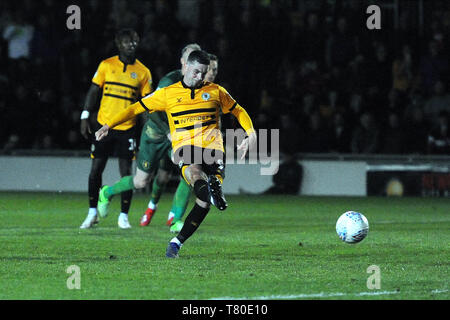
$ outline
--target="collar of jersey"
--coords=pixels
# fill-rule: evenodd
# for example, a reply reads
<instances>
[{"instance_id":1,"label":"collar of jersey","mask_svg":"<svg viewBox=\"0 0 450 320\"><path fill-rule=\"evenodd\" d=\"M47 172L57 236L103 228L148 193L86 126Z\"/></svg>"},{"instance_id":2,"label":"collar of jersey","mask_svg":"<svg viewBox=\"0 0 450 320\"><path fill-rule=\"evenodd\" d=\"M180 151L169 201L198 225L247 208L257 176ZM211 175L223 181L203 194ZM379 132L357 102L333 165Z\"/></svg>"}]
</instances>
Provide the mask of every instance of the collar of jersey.
<instances>
[{"instance_id":1,"label":"collar of jersey","mask_svg":"<svg viewBox=\"0 0 450 320\"><path fill-rule=\"evenodd\" d=\"M120 57L118 54L117 57L118 61L122 63L123 65L123 72L125 72L127 68L128 65L134 65L136 61L136 56L134 59L131 64L130 62L129 64L121 60L120 61Z\"/></svg>"},{"instance_id":2,"label":"collar of jersey","mask_svg":"<svg viewBox=\"0 0 450 320\"><path fill-rule=\"evenodd\" d=\"M198 87L194 87L194 88L188 86L184 83L183 79L181 79L181 83L184 88L192 90L191 91L191 99L194 99L195 97L195 89L199 89L203 87L205 84L206 83L202 82L201 83Z\"/></svg>"},{"instance_id":3,"label":"collar of jersey","mask_svg":"<svg viewBox=\"0 0 450 320\"><path fill-rule=\"evenodd\" d=\"M200 85L196 87L193 88L188 86L188 85L184 83L183 79L181 79L181 83L184 88L193 90L202 88L205 84L206 83L202 81Z\"/></svg>"}]
</instances>

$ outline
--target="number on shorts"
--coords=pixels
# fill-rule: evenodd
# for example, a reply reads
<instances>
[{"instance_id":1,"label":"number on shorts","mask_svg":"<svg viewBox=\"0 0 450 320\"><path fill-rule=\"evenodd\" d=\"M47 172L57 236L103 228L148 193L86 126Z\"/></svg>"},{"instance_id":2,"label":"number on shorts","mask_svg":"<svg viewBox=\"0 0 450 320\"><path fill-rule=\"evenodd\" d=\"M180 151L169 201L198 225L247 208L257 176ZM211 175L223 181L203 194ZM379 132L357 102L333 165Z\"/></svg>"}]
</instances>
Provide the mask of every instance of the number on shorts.
<instances>
[{"instance_id":1,"label":"number on shorts","mask_svg":"<svg viewBox=\"0 0 450 320\"><path fill-rule=\"evenodd\" d=\"M136 147L136 143L135 139L130 139L128 140L130 143L129 151L130 149L130 151L134 151Z\"/></svg>"}]
</instances>

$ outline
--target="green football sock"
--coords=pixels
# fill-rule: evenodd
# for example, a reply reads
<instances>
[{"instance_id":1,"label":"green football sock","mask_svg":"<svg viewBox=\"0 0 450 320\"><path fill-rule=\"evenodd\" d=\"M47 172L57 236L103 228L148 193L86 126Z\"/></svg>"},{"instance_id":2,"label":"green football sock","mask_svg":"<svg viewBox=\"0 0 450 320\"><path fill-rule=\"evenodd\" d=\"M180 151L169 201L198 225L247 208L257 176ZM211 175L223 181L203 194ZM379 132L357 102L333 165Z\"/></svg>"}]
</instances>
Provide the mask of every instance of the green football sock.
<instances>
[{"instance_id":1,"label":"green football sock","mask_svg":"<svg viewBox=\"0 0 450 320\"><path fill-rule=\"evenodd\" d=\"M133 176L127 176L123 177L111 187L106 188L105 192L105 196L109 199L113 197L113 196L129 190L133 190L135 189L133 180Z\"/></svg>"},{"instance_id":2,"label":"green football sock","mask_svg":"<svg viewBox=\"0 0 450 320\"><path fill-rule=\"evenodd\" d=\"M158 177L156 177L153 181L151 195L150 201L156 204L159 202L160 198L165 187L165 184L161 185L158 180Z\"/></svg>"},{"instance_id":3,"label":"green football sock","mask_svg":"<svg viewBox=\"0 0 450 320\"><path fill-rule=\"evenodd\" d=\"M181 220L186 210L190 197L191 193L191 189L189 185L182 179L179 184L175 193L172 206L171 212L173 212L175 216L173 221L176 221Z\"/></svg>"}]
</instances>

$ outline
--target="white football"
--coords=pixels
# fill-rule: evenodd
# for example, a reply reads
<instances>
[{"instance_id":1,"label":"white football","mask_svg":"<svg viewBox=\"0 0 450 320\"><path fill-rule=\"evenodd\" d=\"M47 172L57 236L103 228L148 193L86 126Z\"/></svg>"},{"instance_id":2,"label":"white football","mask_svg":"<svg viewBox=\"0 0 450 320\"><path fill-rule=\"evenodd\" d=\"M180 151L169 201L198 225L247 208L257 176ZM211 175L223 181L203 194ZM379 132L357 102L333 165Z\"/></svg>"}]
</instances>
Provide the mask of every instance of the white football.
<instances>
[{"instance_id":1,"label":"white football","mask_svg":"<svg viewBox=\"0 0 450 320\"><path fill-rule=\"evenodd\" d=\"M350 244L354 244L360 242L367 236L369 229L369 224L367 218L362 214L358 212L352 211L347 211L341 215L337 221L336 226L336 231L340 239L345 242Z\"/></svg>"}]
</instances>

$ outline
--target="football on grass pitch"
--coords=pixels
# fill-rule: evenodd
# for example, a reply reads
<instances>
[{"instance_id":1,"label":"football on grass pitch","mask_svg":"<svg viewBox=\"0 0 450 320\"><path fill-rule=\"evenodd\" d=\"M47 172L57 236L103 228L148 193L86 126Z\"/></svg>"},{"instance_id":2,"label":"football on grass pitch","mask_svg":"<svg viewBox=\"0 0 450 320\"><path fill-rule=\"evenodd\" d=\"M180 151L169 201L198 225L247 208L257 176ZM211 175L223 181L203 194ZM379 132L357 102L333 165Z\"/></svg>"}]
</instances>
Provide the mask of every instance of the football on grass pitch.
<instances>
[{"instance_id":1,"label":"football on grass pitch","mask_svg":"<svg viewBox=\"0 0 450 320\"><path fill-rule=\"evenodd\" d=\"M357 243L363 240L368 234L369 226L367 218L362 214L357 212L351 211L347 211L338 218L336 225L336 231L340 239L345 242L352 244Z\"/></svg>"}]
</instances>

